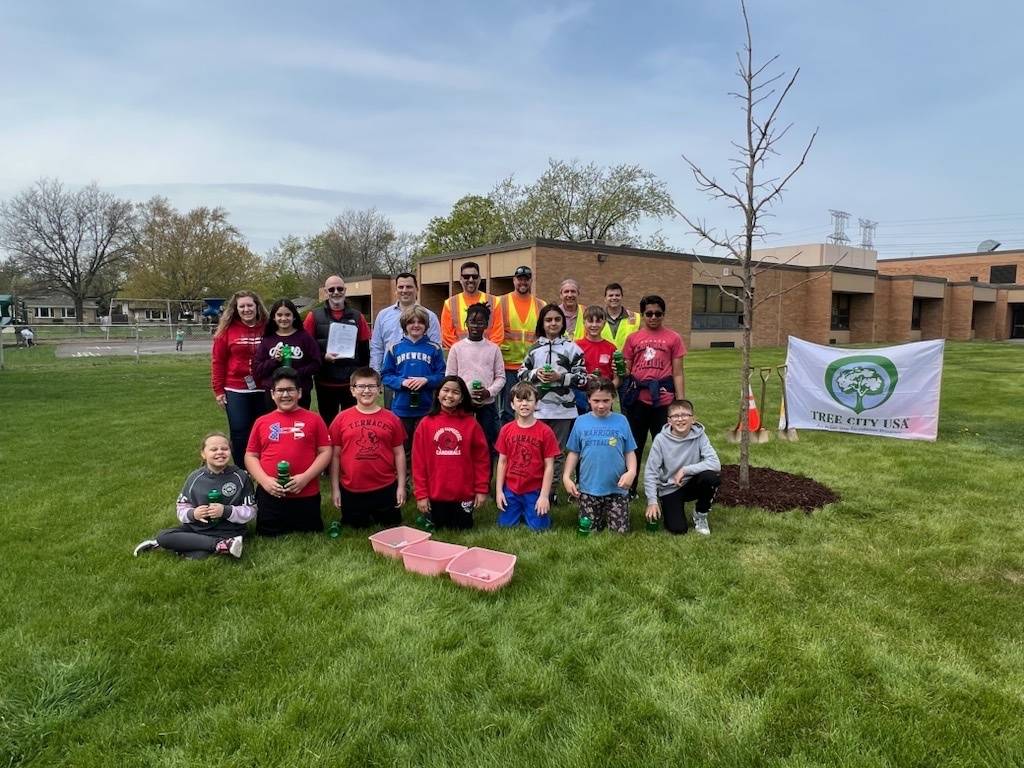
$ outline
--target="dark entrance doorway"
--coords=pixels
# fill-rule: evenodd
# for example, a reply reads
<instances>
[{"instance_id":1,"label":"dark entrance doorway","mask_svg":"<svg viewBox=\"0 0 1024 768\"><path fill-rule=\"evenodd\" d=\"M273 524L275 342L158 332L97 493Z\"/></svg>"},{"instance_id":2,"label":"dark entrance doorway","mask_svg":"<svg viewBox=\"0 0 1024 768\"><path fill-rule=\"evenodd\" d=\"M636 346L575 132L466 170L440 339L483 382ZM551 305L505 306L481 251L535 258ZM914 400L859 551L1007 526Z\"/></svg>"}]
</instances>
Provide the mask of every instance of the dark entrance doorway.
<instances>
[{"instance_id":1,"label":"dark entrance doorway","mask_svg":"<svg viewBox=\"0 0 1024 768\"><path fill-rule=\"evenodd\" d=\"M1011 330L1010 337L1014 339L1024 339L1024 304L1012 305L1011 326Z\"/></svg>"}]
</instances>

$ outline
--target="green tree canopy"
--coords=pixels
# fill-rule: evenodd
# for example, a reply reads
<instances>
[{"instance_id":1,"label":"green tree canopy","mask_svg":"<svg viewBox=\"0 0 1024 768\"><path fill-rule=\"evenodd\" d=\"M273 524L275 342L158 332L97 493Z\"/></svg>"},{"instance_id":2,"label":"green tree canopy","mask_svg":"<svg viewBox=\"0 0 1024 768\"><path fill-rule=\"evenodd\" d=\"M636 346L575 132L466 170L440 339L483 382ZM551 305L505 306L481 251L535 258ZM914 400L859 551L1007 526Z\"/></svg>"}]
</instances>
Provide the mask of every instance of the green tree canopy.
<instances>
[{"instance_id":1,"label":"green tree canopy","mask_svg":"<svg viewBox=\"0 0 1024 768\"><path fill-rule=\"evenodd\" d=\"M495 202L488 197L477 195L467 195L455 202L450 214L446 217L435 217L431 219L424 234L423 255L430 255L460 251L509 241L511 238Z\"/></svg>"}]
</instances>

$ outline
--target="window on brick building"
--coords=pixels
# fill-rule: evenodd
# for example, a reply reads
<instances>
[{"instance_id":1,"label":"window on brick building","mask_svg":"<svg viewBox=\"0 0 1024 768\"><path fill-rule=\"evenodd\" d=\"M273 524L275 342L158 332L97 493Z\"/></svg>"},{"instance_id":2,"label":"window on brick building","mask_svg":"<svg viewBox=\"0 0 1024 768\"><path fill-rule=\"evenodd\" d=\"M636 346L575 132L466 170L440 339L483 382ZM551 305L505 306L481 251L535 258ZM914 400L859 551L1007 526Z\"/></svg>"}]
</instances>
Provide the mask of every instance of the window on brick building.
<instances>
[{"instance_id":1,"label":"window on brick building","mask_svg":"<svg viewBox=\"0 0 1024 768\"><path fill-rule=\"evenodd\" d=\"M831 323L830 330L850 330L850 318L851 296L848 294L841 294L837 293L832 295Z\"/></svg>"},{"instance_id":2,"label":"window on brick building","mask_svg":"<svg viewBox=\"0 0 1024 768\"><path fill-rule=\"evenodd\" d=\"M34 316L37 318L52 318L55 316L53 307L34 307Z\"/></svg>"},{"instance_id":3,"label":"window on brick building","mask_svg":"<svg viewBox=\"0 0 1024 768\"><path fill-rule=\"evenodd\" d=\"M742 306L739 296L740 288L727 288L723 289L716 285L694 285L692 291L692 308L691 329L696 330L734 330L742 328Z\"/></svg>"},{"instance_id":4,"label":"window on brick building","mask_svg":"<svg viewBox=\"0 0 1024 768\"><path fill-rule=\"evenodd\" d=\"M1000 284L1014 284L1016 281L1016 265L1013 264L1009 265L991 266L990 273L989 283Z\"/></svg>"},{"instance_id":5,"label":"window on brick building","mask_svg":"<svg viewBox=\"0 0 1024 768\"><path fill-rule=\"evenodd\" d=\"M921 330L921 320L923 305L923 299L914 297L912 305L911 330Z\"/></svg>"}]
</instances>

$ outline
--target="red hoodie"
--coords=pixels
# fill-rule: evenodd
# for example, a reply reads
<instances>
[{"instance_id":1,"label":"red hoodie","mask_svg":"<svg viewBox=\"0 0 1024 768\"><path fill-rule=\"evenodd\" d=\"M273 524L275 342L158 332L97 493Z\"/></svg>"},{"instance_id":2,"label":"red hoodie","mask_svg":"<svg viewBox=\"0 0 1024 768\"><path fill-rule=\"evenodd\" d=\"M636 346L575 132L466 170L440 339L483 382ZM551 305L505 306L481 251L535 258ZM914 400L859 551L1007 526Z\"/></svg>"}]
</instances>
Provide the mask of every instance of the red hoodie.
<instances>
[{"instance_id":1,"label":"red hoodie","mask_svg":"<svg viewBox=\"0 0 1024 768\"><path fill-rule=\"evenodd\" d=\"M460 411L450 414L442 412L424 417L416 429L413 439L413 476L416 499L460 502L472 500L477 493L486 493L489 487L490 461L489 449L482 429L472 414Z\"/></svg>"},{"instance_id":2,"label":"red hoodie","mask_svg":"<svg viewBox=\"0 0 1024 768\"><path fill-rule=\"evenodd\" d=\"M264 333L264 323L259 323L251 328L239 320L235 320L227 327L222 334L214 338L212 350L211 376L214 395L222 395L226 389L246 392L248 388L244 378L252 373L255 379L254 369L254 359Z\"/></svg>"}]
</instances>

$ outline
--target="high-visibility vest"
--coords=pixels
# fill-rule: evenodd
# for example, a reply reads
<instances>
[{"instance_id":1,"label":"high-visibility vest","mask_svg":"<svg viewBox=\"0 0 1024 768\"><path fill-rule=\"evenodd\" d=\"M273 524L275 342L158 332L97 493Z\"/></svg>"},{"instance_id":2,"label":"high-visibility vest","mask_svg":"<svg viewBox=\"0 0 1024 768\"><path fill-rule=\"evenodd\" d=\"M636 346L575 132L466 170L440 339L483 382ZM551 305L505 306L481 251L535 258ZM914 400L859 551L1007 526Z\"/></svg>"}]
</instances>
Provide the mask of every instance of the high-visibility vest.
<instances>
[{"instance_id":1,"label":"high-visibility vest","mask_svg":"<svg viewBox=\"0 0 1024 768\"><path fill-rule=\"evenodd\" d=\"M525 317L519 316L516 302L509 293L495 298L497 310L502 317L504 337L500 347L506 369L521 367L529 349L536 340L536 327L540 311L545 305L541 299L531 296L528 310Z\"/></svg>"},{"instance_id":2,"label":"high-visibility vest","mask_svg":"<svg viewBox=\"0 0 1024 768\"><path fill-rule=\"evenodd\" d=\"M616 332L613 337L611 330L611 325L607 323L602 330L601 336L615 345L618 351L622 351L627 337L631 334L639 330L641 323L641 316L637 313L632 312L624 309L625 316L619 322Z\"/></svg>"},{"instance_id":3,"label":"high-visibility vest","mask_svg":"<svg viewBox=\"0 0 1024 768\"><path fill-rule=\"evenodd\" d=\"M445 301L440 321L443 340L449 342L443 346L450 347L452 343L468 338L468 331L465 324L466 310L471 303L482 303L488 305L492 310L490 326L484 335L490 340L494 342L497 329L495 308L490 297L485 292L479 292L477 301L469 303L465 300L465 293L456 294Z\"/></svg>"},{"instance_id":4,"label":"high-visibility vest","mask_svg":"<svg viewBox=\"0 0 1024 768\"><path fill-rule=\"evenodd\" d=\"M586 329L584 323L584 309L581 305L578 309L575 319L574 327L566 329L565 337L575 341L586 337Z\"/></svg>"}]
</instances>

